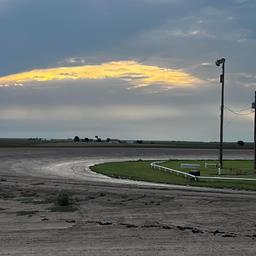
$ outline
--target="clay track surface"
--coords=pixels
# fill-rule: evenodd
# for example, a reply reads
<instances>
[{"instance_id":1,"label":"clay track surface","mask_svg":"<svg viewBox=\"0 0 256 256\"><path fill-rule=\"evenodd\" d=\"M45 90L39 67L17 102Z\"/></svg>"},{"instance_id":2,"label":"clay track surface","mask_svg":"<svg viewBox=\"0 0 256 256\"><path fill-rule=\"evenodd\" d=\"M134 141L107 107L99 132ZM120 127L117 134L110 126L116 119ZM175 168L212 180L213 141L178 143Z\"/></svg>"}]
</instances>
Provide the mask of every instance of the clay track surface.
<instances>
[{"instance_id":1,"label":"clay track surface","mask_svg":"<svg viewBox=\"0 0 256 256\"><path fill-rule=\"evenodd\" d=\"M256 223L255 219L256 203L254 192L243 192L224 190L184 188L179 186L162 186L124 181L119 182L90 172L88 166L94 163L116 160L144 158L142 159L197 158L215 159L218 152L214 150L173 149L99 148L71 148L39 149L20 148L18 149L0 149L0 255L256 255ZM73 212L53 212L49 209L53 204L48 198L54 198L60 190L65 190L71 195L77 210ZM230 150L225 152L226 157L232 159L247 159L252 157L252 151L234 151Z\"/></svg>"}]
</instances>

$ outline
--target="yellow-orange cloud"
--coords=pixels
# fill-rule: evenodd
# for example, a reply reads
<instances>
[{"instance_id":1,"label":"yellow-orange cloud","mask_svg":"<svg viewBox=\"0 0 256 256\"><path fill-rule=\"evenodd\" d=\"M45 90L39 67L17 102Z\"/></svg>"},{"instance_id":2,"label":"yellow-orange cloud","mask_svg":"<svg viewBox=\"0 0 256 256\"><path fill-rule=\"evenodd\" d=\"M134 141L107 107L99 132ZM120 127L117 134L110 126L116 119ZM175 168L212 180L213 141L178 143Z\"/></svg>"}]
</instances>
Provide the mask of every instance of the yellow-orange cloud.
<instances>
[{"instance_id":1,"label":"yellow-orange cloud","mask_svg":"<svg viewBox=\"0 0 256 256\"><path fill-rule=\"evenodd\" d=\"M201 83L201 80L181 70L168 69L155 66L141 64L135 61L117 61L113 62L109 62L97 65L88 65L68 67L59 67L47 69L38 69L6 76L0 77L0 86L11 86L22 85L33 82L44 82L58 80L70 80L93 79L108 79L119 78L130 82L133 87L143 87L158 84L170 87L177 86L190 86Z\"/></svg>"}]
</instances>

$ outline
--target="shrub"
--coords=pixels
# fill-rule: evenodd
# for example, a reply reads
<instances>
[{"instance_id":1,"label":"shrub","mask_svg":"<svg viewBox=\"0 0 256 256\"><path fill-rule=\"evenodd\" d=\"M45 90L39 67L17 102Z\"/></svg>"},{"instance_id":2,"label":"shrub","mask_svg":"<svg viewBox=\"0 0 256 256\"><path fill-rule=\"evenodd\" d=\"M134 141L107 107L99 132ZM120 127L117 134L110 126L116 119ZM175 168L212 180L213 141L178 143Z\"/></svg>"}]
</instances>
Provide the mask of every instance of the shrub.
<instances>
[{"instance_id":1,"label":"shrub","mask_svg":"<svg viewBox=\"0 0 256 256\"><path fill-rule=\"evenodd\" d=\"M71 202L68 194L67 193L62 191L62 192L59 193L57 197L57 202L56 202L58 206L67 206L71 204Z\"/></svg>"},{"instance_id":2,"label":"shrub","mask_svg":"<svg viewBox=\"0 0 256 256\"><path fill-rule=\"evenodd\" d=\"M244 144L244 141L240 140L236 142L238 143L237 144L240 146L244 146L245 142Z\"/></svg>"}]
</instances>

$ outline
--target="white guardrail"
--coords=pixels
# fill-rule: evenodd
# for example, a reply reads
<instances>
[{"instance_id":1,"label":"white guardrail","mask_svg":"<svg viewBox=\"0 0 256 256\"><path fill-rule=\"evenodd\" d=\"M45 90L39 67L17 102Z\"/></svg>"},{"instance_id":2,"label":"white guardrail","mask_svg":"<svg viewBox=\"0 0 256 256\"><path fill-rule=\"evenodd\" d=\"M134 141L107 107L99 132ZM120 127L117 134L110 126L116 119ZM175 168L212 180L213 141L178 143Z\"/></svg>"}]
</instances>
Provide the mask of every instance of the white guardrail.
<instances>
[{"instance_id":1,"label":"white guardrail","mask_svg":"<svg viewBox=\"0 0 256 256\"><path fill-rule=\"evenodd\" d=\"M175 173L175 174L179 175L183 175L184 177L188 177L193 179L196 180L202 179L215 180L225 180L250 181L256 181L256 179L252 178L243 178L229 177L225 177L207 176L197 176L190 174L186 172L181 171L173 169L159 165L160 164L165 162L167 161L155 161L150 164L151 168L161 170L167 172Z\"/></svg>"},{"instance_id":2,"label":"white guardrail","mask_svg":"<svg viewBox=\"0 0 256 256\"><path fill-rule=\"evenodd\" d=\"M209 179L216 180L230 180L245 181L256 181L256 179L254 178L245 178L229 177L224 177L208 176L199 176L196 178L201 179L206 179L211 180Z\"/></svg>"},{"instance_id":3,"label":"white guardrail","mask_svg":"<svg viewBox=\"0 0 256 256\"><path fill-rule=\"evenodd\" d=\"M198 176L193 175L186 172L184 172L173 169L159 165L160 164L166 162L164 161L155 161L150 164L151 168L161 170L166 172L170 172L174 173L178 175L182 175L186 177L193 178L191 179L197 180L198 178Z\"/></svg>"}]
</instances>

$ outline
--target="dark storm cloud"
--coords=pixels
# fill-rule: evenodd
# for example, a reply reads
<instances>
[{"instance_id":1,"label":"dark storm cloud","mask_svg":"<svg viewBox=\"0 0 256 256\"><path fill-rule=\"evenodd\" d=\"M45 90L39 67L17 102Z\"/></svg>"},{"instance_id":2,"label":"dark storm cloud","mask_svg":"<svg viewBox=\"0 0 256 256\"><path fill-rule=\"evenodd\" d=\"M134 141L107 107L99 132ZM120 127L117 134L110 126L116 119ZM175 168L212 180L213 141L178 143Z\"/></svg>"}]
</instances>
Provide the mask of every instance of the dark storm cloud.
<instances>
[{"instance_id":1,"label":"dark storm cloud","mask_svg":"<svg viewBox=\"0 0 256 256\"><path fill-rule=\"evenodd\" d=\"M144 1L118 1L114 0L102 1L89 1L77 0L71 1L53 0L40 1L28 0L18 1L11 0L10 7L1 13L0 20L1 39L0 42L0 56L1 54L0 69L2 75L25 70L37 67L42 67L56 64L60 60L67 57L77 55L85 55L95 53L98 51L106 51L114 48L123 41L135 36L143 31L151 29L165 23L166 19L171 16L175 17L176 13L172 8L172 3L165 2L160 4Z\"/></svg>"}]
</instances>

